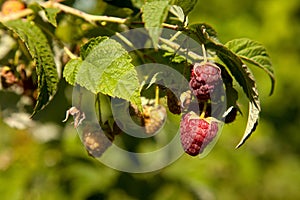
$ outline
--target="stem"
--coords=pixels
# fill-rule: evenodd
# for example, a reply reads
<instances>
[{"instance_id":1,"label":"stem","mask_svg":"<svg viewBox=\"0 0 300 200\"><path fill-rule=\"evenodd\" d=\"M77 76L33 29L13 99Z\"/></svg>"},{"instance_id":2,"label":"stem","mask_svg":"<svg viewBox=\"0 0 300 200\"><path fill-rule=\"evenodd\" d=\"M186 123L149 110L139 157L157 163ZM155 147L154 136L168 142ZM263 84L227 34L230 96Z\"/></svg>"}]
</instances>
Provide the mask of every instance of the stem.
<instances>
[{"instance_id":1,"label":"stem","mask_svg":"<svg viewBox=\"0 0 300 200\"><path fill-rule=\"evenodd\" d=\"M204 59L205 64L206 63L208 59L207 58L206 50L204 44L201 44L203 57Z\"/></svg>"},{"instance_id":2,"label":"stem","mask_svg":"<svg viewBox=\"0 0 300 200\"><path fill-rule=\"evenodd\" d=\"M107 16L92 15L79 10L62 4L57 2L54 2L50 0L39 5L45 8L55 8L59 9L64 12L77 16L93 24L94 22L98 21L102 21L115 23L124 24L127 20L126 18L122 18ZM34 13L32 9L27 8L23 10L6 16L2 16L0 12L0 22L6 22L8 21L17 19L22 18ZM179 26L170 24L164 23L161 25L166 28L171 28L169 29L177 30Z\"/></svg>"},{"instance_id":3,"label":"stem","mask_svg":"<svg viewBox=\"0 0 300 200\"><path fill-rule=\"evenodd\" d=\"M168 40L172 42L176 39L177 39L177 37L183 32L180 31L178 31Z\"/></svg>"},{"instance_id":4,"label":"stem","mask_svg":"<svg viewBox=\"0 0 300 200\"><path fill-rule=\"evenodd\" d=\"M66 47L64 47L64 50L67 55L72 59L77 59L78 57L74 54Z\"/></svg>"},{"instance_id":5,"label":"stem","mask_svg":"<svg viewBox=\"0 0 300 200\"><path fill-rule=\"evenodd\" d=\"M175 30L179 29L178 28L178 26L177 25L173 25L165 23L162 23L162 25L163 27Z\"/></svg>"},{"instance_id":6,"label":"stem","mask_svg":"<svg viewBox=\"0 0 300 200\"><path fill-rule=\"evenodd\" d=\"M204 119L205 117L205 115L207 107L207 102L204 102L204 106L200 116L200 119Z\"/></svg>"},{"instance_id":7,"label":"stem","mask_svg":"<svg viewBox=\"0 0 300 200\"><path fill-rule=\"evenodd\" d=\"M187 51L183 49L178 44L171 41L167 39L161 38L160 36L160 40L165 44L173 49L178 49L182 52L183 52ZM197 54L191 51L188 51L187 55L192 58L196 60L202 60L203 58L204 57L200 56ZM163 46L162 47L163 49Z\"/></svg>"},{"instance_id":8,"label":"stem","mask_svg":"<svg viewBox=\"0 0 300 200\"><path fill-rule=\"evenodd\" d=\"M135 48L131 41L130 41L125 37L121 34L117 32L114 34L119 38L128 46L134 49L135 49Z\"/></svg>"},{"instance_id":9,"label":"stem","mask_svg":"<svg viewBox=\"0 0 300 200\"><path fill-rule=\"evenodd\" d=\"M101 104L99 94L100 93L96 94L95 107L96 107L98 108L99 120L98 122L100 122L98 123L102 125L102 120L100 102Z\"/></svg>"},{"instance_id":10,"label":"stem","mask_svg":"<svg viewBox=\"0 0 300 200\"><path fill-rule=\"evenodd\" d=\"M5 22L18 19L21 18L22 18L29 15L33 13L33 10L32 10L28 8L27 8L23 10L22 10L18 12L17 12L7 15L4 16L0 14L0 22L4 23Z\"/></svg>"},{"instance_id":11,"label":"stem","mask_svg":"<svg viewBox=\"0 0 300 200\"><path fill-rule=\"evenodd\" d=\"M158 106L159 104L159 86L156 85L155 92L155 106Z\"/></svg>"},{"instance_id":12,"label":"stem","mask_svg":"<svg viewBox=\"0 0 300 200\"><path fill-rule=\"evenodd\" d=\"M123 18L114 17L104 16L92 15L76 9L59 3L50 1L48 1L43 4L40 5L46 8L57 8L65 12L79 17L91 23L98 21L102 21L118 23L123 24L125 23L127 19Z\"/></svg>"}]
</instances>

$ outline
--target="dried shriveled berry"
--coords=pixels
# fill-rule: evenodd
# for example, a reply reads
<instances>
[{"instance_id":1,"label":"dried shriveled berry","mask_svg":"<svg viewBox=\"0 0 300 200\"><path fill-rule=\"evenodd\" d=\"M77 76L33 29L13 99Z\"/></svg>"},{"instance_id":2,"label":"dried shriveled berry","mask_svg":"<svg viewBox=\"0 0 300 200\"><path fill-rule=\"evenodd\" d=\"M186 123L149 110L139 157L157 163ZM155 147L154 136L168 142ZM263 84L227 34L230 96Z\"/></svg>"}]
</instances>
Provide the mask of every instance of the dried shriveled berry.
<instances>
[{"instance_id":1,"label":"dried shriveled berry","mask_svg":"<svg viewBox=\"0 0 300 200\"><path fill-rule=\"evenodd\" d=\"M94 157L99 157L110 147L112 143L101 129L92 129L92 128L87 126L83 131L83 133L82 137L83 143L86 149L89 154L90 155Z\"/></svg>"},{"instance_id":2,"label":"dried shriveled berry","mask_svg":"<svg viewBox=\"0 0 300 200\"><path fill-rule=\"evenodd\" d=\"M211 94L218 89L218 88L222 83L221 72L220 68L216 65L212 63L207 62L205 63L196 63L192 72L191 78L189 83L190 87L191 88L194 95L200 100L205 101L211 98Z\"/></svg>"},{"instance_id":3,"label":"dried shriveled berry","mask_svg":"<svg viewBox=\"0 0 300 200\"><path fill-rule=\"evenodd\" d=\"M197 116L194 112L190 112L183 116L183 118L180 123L181 143L185 152L192 156L195 156L203 152L205 148L216 136L219 129L218 126L218 122L213 120L204 119L200 119L198 115Z\"/></svg>"},{"instance_id":4,"label":"dried shriveled berry","mask_svg":"<svg viewBox=\"0 0 300 200\"><path fill-rule=\"evenodd\" d=\"M145 126L145 130L147 134L153 134L157 132L162 126L164 123L166 119L166 110L162 105L152 106L147 105L143 107L143 125Z\"/></svg>"},{"instance_id":5,"label":"dried shriveled berry","mask_svg":"<svg viewBox=\"0 0 300 200\"><path fill-rule=\"evenodd\" d=\"M0 75L1 79L1 83L4 88L7 88L13 85L18 82L18 80L14 73L14 72L10 67L6 66L4 66L1 70Z\"/></svg>"},{"instance_id":6,"label":"dried shriveled berry","mask_svg":"<svg viewBox=\"0 0 300 200\"><path fill-rule=\"evenodd\" d=\"M172 91L168 89L166 95L167 93L167 104L170 111L171 112L174 114L180 114L181 112L181 103L180 101Z\"/></svg>"}]
</instances>

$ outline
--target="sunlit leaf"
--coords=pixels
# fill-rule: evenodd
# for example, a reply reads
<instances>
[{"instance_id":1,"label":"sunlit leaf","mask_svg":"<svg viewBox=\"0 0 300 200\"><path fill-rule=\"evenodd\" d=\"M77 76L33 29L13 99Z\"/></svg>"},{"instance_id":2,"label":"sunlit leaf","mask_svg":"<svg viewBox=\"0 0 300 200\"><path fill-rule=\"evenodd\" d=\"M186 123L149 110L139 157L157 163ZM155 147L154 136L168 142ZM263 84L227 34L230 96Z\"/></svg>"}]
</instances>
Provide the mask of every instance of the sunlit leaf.
<instances>
[{"instance_id":1,"label":"sunlit leaf","mask_svg":"<svg viewBox=\"0 0 300 200\"><path fill-rule=\"evenodd\" d=\"M75 86L76 82L76 77L79 69L82 63L82 60L80 59L72 59L65 65L63 73L63 76L69 84Z\"/></svg>"},{"instance_id":2,"label":"sunlit leaf","mask_svg":"<svg viewBox=\"0 0 300 200\"><path fill-rule=\"evenodd\" d=\"M225 44L225 46L237 55L243 60L263 69L269 76L271 80L271 88L270 95L272 94L274 90L275 80L274 72L270 58L264 46L261 44L255 41L250 40L250 39L243 38L241 39L235 39L230 41Z\"/></svg>"},{"instance_id":3,"label":"sunlit leaf","mask_svg":"<svg viewBox=\"0 0 300 200\"><path fill-rule=\"evenodd\" d=\"M76 83L84 87L95 94L102 93L114 97L125 99L139 106L141 106L139 90L140 86L135 68L131 63L131 58L126 50L116 41L105 37L99 37L93 39L81 48L83 60L72 60L67 64L64 75L70 84L74 84L74 79L76 76L75 83Z\"/></svg>"}]
</instances>

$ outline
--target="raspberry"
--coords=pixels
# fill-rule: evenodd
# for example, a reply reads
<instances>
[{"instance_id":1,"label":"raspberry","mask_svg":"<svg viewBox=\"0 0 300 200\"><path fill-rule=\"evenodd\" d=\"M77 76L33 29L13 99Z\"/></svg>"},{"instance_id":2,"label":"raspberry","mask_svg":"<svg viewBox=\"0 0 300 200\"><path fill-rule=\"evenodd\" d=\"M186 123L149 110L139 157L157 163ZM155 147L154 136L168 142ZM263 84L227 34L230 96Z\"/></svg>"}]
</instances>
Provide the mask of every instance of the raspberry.
<instances>
[{"instance_id":1,"label":"raspberry","mask_svg":"<svg viewBox=\"0 0 300 200\"><path fill-rule=\"evenodd\" d=\"M110 147L112 143L101 129L97 129L93 128L90 126L86 126L83 130L83 135L82 137L83 143L86 149L89 154L90 155L94 157L99 157L106 151L108 147Z\"/></svg>"},{"instance_id":2,"label":"raspberry","mask_svg":"<svg viewBox=\"0 0 300 200\"><path fill-rule=\"evenodd\" d=\"M194 112L190 112L186 114L185 114L182 119L180 125L180 131L181 135L180 137L183 148L186 153L192 156L195 156L203 152L206 146L214 139L217 134L218 130L218 123L215 121L211 121L207 118L203 119L200 119Z\"/></svg>"},{"instance_id":3,"label":"raspberry","mask_svg":"<svg viewBox=\"0 0 300 200\"><path fill-rule=\"evenodd\" d=\"M216 65L208 62L204 63L196 63L192 72L191 77L189 84L191 89L192 89L193 94L200 100L205 101L211 98L211 93L215 91L220 84L222 83L221 72L220 68Z\"/></svg>"},{"instance_id":4,"label":"raspberry","mask_svg":"<svg viewBox=\"0 0 300 200\"><path fill-rule=\"evenodd\" d=\"M162 106L161 105L153 106L145 105L143 108L144 113L143 114L143 125L145 126L145 130L147 134L153 134L157 132L162 126L166 119L166 109Z\"/></svg>"},{"instance_id":5,"label":"raspberry","mask_svg":"<svg viewBox=\"0 0 300 200\"><path fill-rule=\"evenodd\" d=\"M9 14L17 12L21 10L25 9L25 4L22 2L18 0L7 0L9 1L5 1L2 6L1 10L3 15L9 15Z\"/></svg>"},{"instance_id":6,"label":"raspberry","mask_svg":"<svg viewBox=\"0 0 300 200\"><path fill-rule=\"evenodd\" d=\"M181 112L181 103L176 96L172 91L168 89L166 93L167 95L167 104L170 111L171 112L174 114L180 114Z\"/></svg>"}]
</instances>

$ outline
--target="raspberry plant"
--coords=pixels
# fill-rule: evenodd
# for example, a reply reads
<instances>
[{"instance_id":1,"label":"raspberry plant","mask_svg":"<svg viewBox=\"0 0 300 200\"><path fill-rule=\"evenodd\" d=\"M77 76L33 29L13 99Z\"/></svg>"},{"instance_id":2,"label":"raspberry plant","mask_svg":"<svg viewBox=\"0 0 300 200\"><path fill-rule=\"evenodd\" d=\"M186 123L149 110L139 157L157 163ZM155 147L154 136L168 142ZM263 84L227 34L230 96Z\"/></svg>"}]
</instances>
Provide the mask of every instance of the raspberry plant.
<instances>
[{"instance_id":1,"label":"raspberry plant","mask_svg":"<svg viewBox=\"0 0 300 200\"><path fill-rule=\"evenodd\" d=\"M1 37L8 37L12 39L11 43L1 55L0 59L2 67L1 74L1 90L14 92L22 96L31 97L32 116L39 112L54 98L58 88L58 83L64 80L72 86L80 86L90 92L95 98L95 106L87 105L96 109L98 122L105 132L88 129L92 126L84 119L75 118L76 126L83 126L83 141L89 153L96 157L100 156L120 132L120 126L128 125L115 122L110 106L112 99L120 99L130 103L135 110L132 115L140 120L147 115L146 130L150 133L158 129L165 119L156 112L155 116L150 116L153 109L145 115L141 98L161 100L155 108L168 107L173 115L182 115L182 120L179 125L181 132L181 142L185 151L192 155L200 154L217 133L220 119L228 123L234 121L238 112L241 112L238 101L237 82L249 101L248 122L241 140L237 147L241 146L256 128L261 110L258 91L254 77L249 67L258 67L265 71L271 79L271 95L274 89L275 79L273 70L269 56L263 45L255 41L244 38L231 40L224 44L219 41L215 29L206 23L201 22L194 24L188 24L188 13L193 10L196 0L166 0L132 1L126 0L124 4L112 1L106 2L98 1L104 13L97 15L88 14L61 2L51 1L36 3L29 3L21 9L16 9L8 13L4 2L0 18L1 26ZM157 63L164 64L180 73L190 84L186 91L172 87L176 82L161 71L151 72L139 76L137 66L150 63ZM217 119L212 114L211 106L221 101L226 101L226 112L216 113ZM133 42L135 36L125 34L132 29L144 30L139 32L139 43ZM212 93L222 87L225 92L226 100L222 99ZM83 106L79 96L76 104L79 114L75 116L83 116L80 110ZM201 48L197 49L188 46L188 40L194 40ZM109 138L103 147L99 146L104 135ZM171 37L166 37L165 30L173 31ZM170 88L159 87L170 84ZM193 107L200 111L194 112ZM148 79L148 85L143 84ZM159 88L159 93L155 92Z\"/></svg>"}]
</instances>

